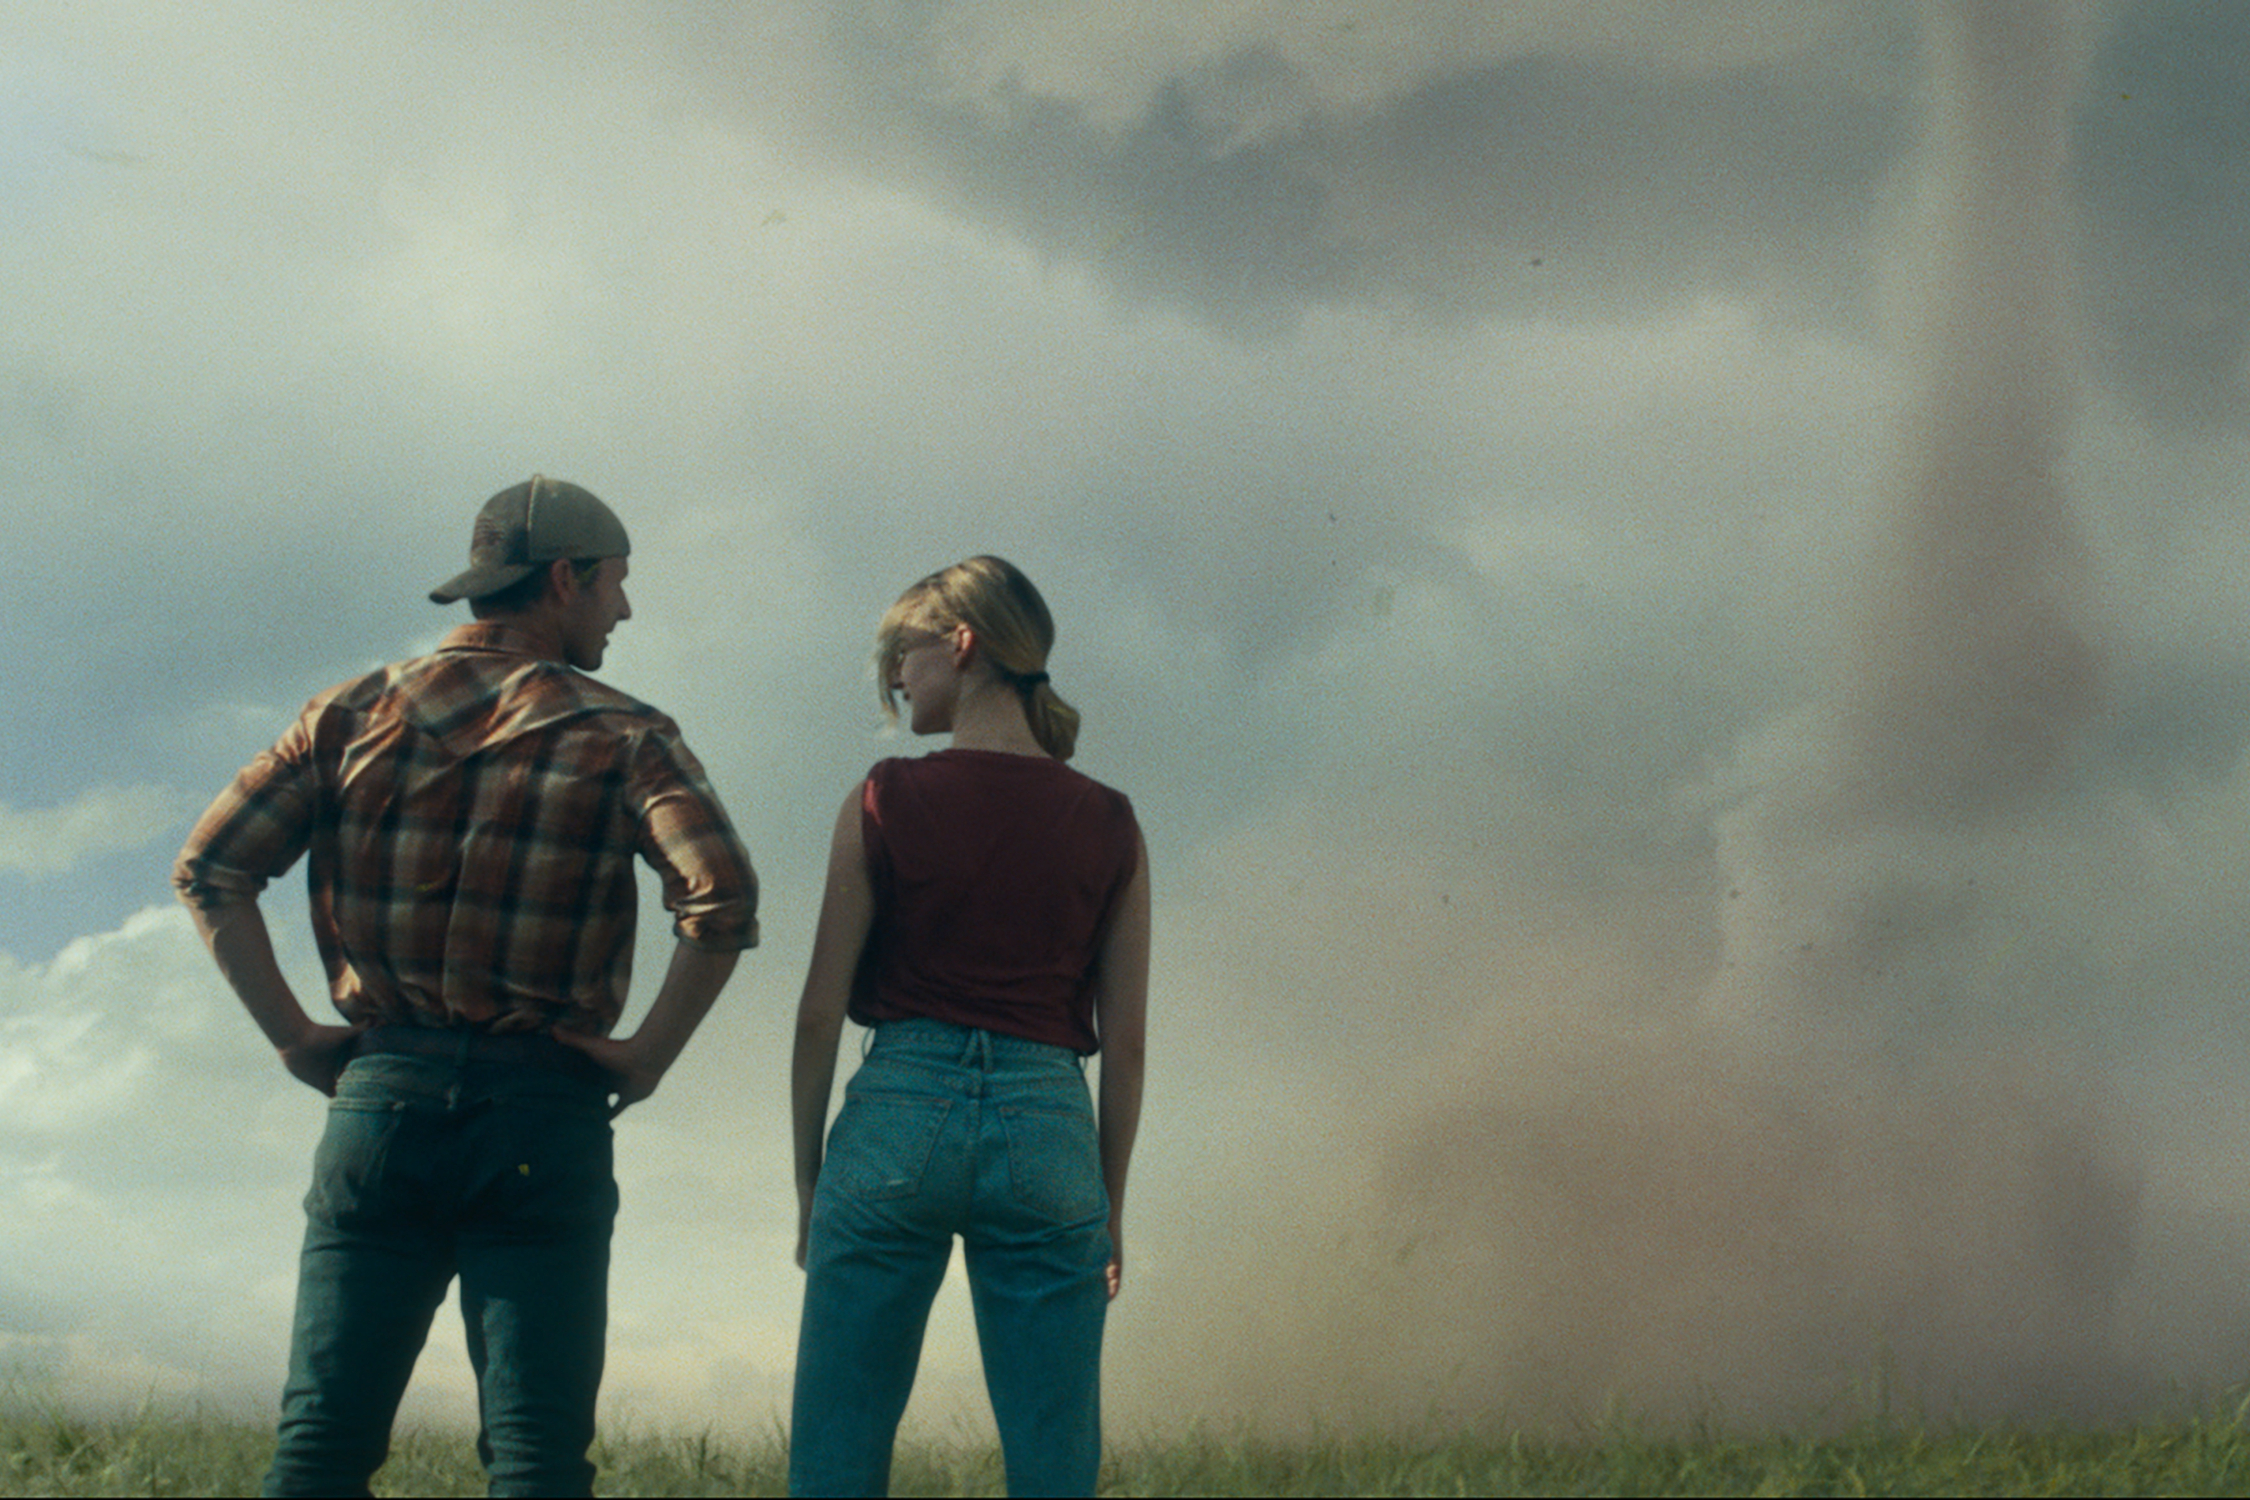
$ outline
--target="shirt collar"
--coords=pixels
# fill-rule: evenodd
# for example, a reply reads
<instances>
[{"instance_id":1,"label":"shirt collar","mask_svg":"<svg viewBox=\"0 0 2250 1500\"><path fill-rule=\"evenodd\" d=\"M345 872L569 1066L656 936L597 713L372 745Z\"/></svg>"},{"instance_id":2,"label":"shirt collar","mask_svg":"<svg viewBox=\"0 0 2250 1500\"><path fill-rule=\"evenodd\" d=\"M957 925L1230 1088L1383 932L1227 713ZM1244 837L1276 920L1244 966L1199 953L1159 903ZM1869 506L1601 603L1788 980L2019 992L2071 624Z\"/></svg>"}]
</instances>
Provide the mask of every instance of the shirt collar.
<instances>
[{"instance_id":1,"label":"shirt collar","mask_svg":"<svg viewBox=\"0 0 2250 1500\"><path fill-rule=\"evenodd\" d=\"M550 659L532 634L500 621L490 620L473 620L453 628L442 640L436 649L440 652L487 652Z\"/></svg>"}]
</instances>

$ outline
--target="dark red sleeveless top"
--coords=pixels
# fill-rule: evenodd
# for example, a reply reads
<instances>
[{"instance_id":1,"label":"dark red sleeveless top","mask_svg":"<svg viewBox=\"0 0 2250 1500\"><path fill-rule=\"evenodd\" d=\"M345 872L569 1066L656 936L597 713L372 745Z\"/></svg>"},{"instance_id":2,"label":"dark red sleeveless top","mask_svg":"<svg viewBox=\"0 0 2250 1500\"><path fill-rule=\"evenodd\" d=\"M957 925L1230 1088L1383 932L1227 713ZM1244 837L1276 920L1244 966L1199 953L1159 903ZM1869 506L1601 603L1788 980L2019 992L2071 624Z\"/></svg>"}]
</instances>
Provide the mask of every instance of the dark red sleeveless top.
<instances>
[{"instance_id":1,"label":"dark red sleeveless top","mask_svg":"<svg viewBox=\"0 0 2250 1500\"><path fill-rule=\"evenodd\" d=\"M886 759L872 768L861 793L862 832L875 901L874 920L854 985L849 1015L862 1024L926 1016L1091 1053L1097 1049L1091 969L1137 857L1138 825L1127 797L1047 757L950 748L918 759Z\"/></svg>"}]
</instances>

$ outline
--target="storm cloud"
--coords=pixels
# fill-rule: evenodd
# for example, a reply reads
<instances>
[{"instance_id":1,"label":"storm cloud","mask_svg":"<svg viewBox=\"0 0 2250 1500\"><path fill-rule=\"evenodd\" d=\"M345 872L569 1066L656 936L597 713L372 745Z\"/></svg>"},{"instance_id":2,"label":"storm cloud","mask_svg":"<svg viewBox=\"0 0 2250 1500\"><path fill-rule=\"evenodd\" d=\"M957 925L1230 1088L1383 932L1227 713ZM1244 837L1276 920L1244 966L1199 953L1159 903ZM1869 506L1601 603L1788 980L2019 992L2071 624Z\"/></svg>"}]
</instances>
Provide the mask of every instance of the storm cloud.
<instances>
[{"instance_id":1,"label":"storm cloud","mask_svg":"<svg viewBox=\"0 0 2250 1500\"><path fill-rule=\"evenodd\" d=\"M168 908L164 873L192 812L319 687L430 644L452 619L421 596L458 566L475 505L534 468L588 484L633 528L633 608L604 676L676 715L734 812L766 878L768 938L658 1097L625 1117L611 1416L763 1427L787 1385L797 1294L783 1096L788 1028L832 810L870 759L919 747L878 733L865 665L870 625L902 585L957 556L997 550L1041 582L1061 625L1055 679L1087 715L1080 762L1133 795L1152 840L1158 932L1150 1104L1112 1360L1121 1423L1428 1414L1566 1422L1605 1405L1783 1421L1882 1366L1981 1411L2108 1413L2231 1378L2250 1228L2232 1026L2244 964L2250 644L2241 495L2242 24L2228 5L2113 4L2069 13L2025 163L1947 179L1950 80L1919 6L847 4L299 8L246 2L191 13L34 5L3 22L0 257L17 313L0 339L0 621L16 647L1 718L0 1177L15 1228L0 1329L18 1366L97 1398L176 1390L262 1405L277 1383L314 1098L283 1078ZM966 1311L948 1294L916 1420L981 1420ZM416 1411L465 1421L451 1345L426 1361ZM1936 234L1945 202L2015 215L1995 239ZM1197 1352L1212 1327L1235 1328L1259 1378ZM301 929L302 897L276 890L276 931Z\"/></svg>"}]
</instances>

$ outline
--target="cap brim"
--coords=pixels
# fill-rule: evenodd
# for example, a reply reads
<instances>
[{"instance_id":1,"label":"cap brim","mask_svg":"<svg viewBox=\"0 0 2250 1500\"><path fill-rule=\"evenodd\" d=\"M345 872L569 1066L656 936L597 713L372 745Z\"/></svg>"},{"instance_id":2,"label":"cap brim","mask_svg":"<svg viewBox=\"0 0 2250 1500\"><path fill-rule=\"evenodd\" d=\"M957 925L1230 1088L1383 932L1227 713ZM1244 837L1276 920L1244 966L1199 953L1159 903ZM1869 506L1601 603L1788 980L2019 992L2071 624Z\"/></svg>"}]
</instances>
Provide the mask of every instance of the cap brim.
<instances>
[{"instance_id":1,"label":"cap brim","mask_svg":"<svg viewBox=\"0 0 2250 1500\"><path fill-rule=\"evenodd\" d=\"M518 565L491 565L472 567L431 591L428 598L434 603L449 604L465 599L476 599L508 587L537 571L541 564L522 564Z\"/></svg>"}]
</instances>

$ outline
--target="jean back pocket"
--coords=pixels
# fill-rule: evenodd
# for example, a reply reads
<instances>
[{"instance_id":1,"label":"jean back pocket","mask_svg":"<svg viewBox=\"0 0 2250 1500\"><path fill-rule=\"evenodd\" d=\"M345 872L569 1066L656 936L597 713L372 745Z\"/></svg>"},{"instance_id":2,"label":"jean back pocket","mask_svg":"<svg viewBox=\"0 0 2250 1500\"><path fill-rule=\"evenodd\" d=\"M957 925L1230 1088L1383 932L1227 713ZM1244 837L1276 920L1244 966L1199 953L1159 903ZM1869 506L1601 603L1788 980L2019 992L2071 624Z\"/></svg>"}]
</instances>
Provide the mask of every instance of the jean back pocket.
<instances>
[{"instance_id":1,"label":"jean back pocket","mask_svg":"<svg viewBox=\"0 0 2250 1500\"><path fill-rule=\"evenodd\" d=\"M1053 1223L1064 1224L1107 1217L1108 1203L1101 1171L1098 1137L1094 1122L1088 1112L1009 1107L1001 1110L1007 1141L1011 1184L1020 1207Z\"/></svg>"},{"instance_id":2,"label":"jean back pocket","mask_svg":"<svg viewBox=\"0 0 2250 1500\"><path fill-rule=\"evenodd\" d=\"M858 1201L875 1202L911 1197L919 1193L940 1132L951 1109L951 1102L941 1098L870 1091L850 1092L832 1128L822 1169L822 1183Z\"/></svg>"}]
</instances>

